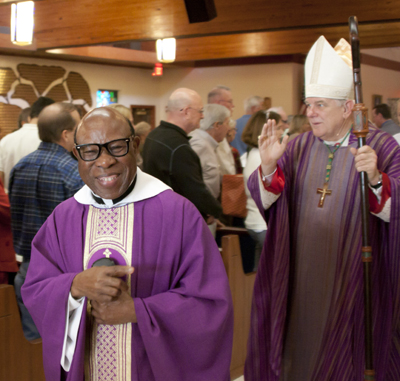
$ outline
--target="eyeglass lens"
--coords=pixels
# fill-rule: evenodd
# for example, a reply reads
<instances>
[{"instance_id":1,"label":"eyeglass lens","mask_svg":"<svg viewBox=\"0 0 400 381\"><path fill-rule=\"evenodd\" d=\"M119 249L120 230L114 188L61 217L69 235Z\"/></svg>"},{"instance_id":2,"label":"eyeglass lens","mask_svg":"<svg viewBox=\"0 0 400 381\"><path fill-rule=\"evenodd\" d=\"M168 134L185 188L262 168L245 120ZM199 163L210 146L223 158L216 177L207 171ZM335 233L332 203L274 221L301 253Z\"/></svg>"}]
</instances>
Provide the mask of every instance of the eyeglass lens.
<instances>
[{"instance_id":1,"label":"eyeglass lens","mask_svg":"<svg viewBox=\"0 0 400 381\"><path fill-rule=\"evenodd\" d=\"M127 154L129 150L129 143L130 139L121 139L102 144L90 144L79 146L77 148L81 157L85 161L92 161L97 159L100 155L102 147L105 147L109 153L111 155L115 157L119 157L123 156Z\"/></svg>"}]
</instances>

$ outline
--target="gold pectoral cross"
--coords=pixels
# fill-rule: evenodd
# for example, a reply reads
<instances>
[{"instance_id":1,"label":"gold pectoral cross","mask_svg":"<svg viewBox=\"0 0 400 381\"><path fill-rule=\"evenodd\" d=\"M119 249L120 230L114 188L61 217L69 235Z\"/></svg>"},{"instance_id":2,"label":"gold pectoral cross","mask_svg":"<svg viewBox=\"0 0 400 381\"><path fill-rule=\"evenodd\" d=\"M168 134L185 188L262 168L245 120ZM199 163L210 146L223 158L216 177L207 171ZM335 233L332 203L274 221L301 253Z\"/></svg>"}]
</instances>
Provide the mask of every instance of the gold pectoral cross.
<instances>
[{"instance_id":1,"label":"gold pectoral cross","mask_svg":"<svg viewBox=\"0 0 400 381\"><path fill-rule=\"evenodd\" d=\"M319 202L318 207L322 208L324 203L325 197L327 195L331 195L332 192L333 191L328 189L328 183L324 183L324 185L322 189L321 188L317 188L317 194L321 194L321 197Z\"/></svg>"}]
</instances>

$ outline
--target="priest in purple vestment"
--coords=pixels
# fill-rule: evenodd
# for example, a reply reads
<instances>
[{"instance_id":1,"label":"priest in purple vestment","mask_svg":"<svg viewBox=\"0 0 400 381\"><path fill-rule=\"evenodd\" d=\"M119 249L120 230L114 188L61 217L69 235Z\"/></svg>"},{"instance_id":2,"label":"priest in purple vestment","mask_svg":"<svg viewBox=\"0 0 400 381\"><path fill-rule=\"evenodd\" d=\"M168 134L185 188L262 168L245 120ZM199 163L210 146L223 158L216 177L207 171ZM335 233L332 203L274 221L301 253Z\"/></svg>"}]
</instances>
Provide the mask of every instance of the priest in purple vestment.
<instances>
[{"instance_id":1,"label":"priest in purple vestment","mask_svg":"<svg viewBox=\"0 0 400 381\"><path fill-rule=\"evenodd\" d=\"M366 171L369 181L370 235L373 257L372 261L374 365L377 381L400 380L400 194L400 148L391 136L370 126L364 147L357 149L357 138L352 132L353 91L350 46L343 38L335 49L321 36L308 54L305 66L305 85L307 113L313 131L299 136L288 144L286 136L281 144L276 135L276 124L271 120L264 126L259 142L262 165L249 177L248 188L269 225L255 283L252 308L251 326L245 370L245 381L326 381L364 381L364 310L361 218L359 172Z\"/></svg>"},{"instance_id":2,"label":"priest in purple vestment","mask_svg":"<svg viewBox=\"0 0 400 381\"><path fill-rule=\"evenodd\" d=\"M42 337L45 374L47 380L120 380L161 381L228 380L232 347L233 325L232 301L227 277L219 251L205 222L193 204L173 191L162 182L136 168L136 153L139 142L129 121L112 108L98 108L87 114L77 128L74 152L78 159L80 174L86 185L71 198L59 205L51 215L33 240L31 261L22 295ZM97 265L106 261L108 266Z\"/></svg>"}]
</instances>

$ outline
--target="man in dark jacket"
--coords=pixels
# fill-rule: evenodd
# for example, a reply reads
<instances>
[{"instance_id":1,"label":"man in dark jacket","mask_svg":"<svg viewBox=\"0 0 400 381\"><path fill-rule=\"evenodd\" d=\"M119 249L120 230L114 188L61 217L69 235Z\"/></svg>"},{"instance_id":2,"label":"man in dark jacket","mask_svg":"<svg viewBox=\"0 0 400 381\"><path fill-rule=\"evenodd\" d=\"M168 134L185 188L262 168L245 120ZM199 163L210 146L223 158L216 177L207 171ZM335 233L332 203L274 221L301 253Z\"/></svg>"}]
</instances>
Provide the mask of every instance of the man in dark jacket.
<instances>
[{"instance_id":1,"label":"man in dark jacket","mask_svg":"<svg viewBox=\"0 0 400 381\"><path fill-rule=\"evenodd\" d=\"M167 106L167 121L161 121L160 126L150 132L146 140L143 151L143 170L159 179L171 187L174 191L190 200L197 208L206 220L208 224L213 223L215 218L218 218L222 211L221 205L211 194L203 181L200 161L197 155L190 146L188 134L199 127L200 121L203 117L203 103L198 93L186 88L181 88L174 91L169 98Z\"/></svg>"}]
</instances>

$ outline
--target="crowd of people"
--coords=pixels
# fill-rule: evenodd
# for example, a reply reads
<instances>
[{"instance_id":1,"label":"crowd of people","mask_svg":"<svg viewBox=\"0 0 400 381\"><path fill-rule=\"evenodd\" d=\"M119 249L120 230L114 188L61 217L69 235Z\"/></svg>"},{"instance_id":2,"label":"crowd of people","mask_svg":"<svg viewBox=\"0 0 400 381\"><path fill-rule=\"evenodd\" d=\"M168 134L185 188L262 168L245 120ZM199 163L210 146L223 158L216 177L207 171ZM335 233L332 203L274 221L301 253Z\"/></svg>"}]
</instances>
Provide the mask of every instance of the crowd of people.
<instances>
[{"instance_id":1,"label":"crowd of people","mask_svg":"<svg viewBox=\"0 0 400 381\"><path fill-rule=\"evenodd\" d=\"M243 176L247 215L240 222L254 242L252 271L257 271L245 373L246 381L336 380L363 379L363 297L362 290L360 202L358 172L368 173L370 225L375 265L373 302L380 307L374 310L374 337L377 380L394 380L400 378L400 310L399 253L400 207L397 195L400 185L400 127L392 120L390 108L385 104L374 105L365 147L357 148L357 139L352 130L352 73L348 63L349 47L342 41L336 50L322 36L309 51L305 66L305 115L288 115L282 107L264 109L262 96L250 96L244 101L244 115L233 121L234 103L231 88L219 85L209 91L206 104L196 90L178 87L168 98L165 119L154 129L146 122L135 123L130 108L117 104L94 109L83 115L76 106L41 97L28 109L22 110L16 131L0 140L0 283L14 284L25 337L30 340L42 337L46 378L80 380L95 375L96 379L171 380L228 380L233 334L232 302L227 277L216 242L217 228L233 222L222 210L223 176Z\"/></svg>"}]
</instances>

